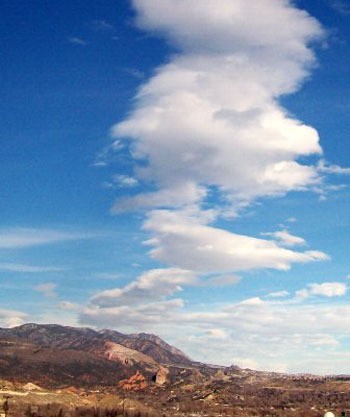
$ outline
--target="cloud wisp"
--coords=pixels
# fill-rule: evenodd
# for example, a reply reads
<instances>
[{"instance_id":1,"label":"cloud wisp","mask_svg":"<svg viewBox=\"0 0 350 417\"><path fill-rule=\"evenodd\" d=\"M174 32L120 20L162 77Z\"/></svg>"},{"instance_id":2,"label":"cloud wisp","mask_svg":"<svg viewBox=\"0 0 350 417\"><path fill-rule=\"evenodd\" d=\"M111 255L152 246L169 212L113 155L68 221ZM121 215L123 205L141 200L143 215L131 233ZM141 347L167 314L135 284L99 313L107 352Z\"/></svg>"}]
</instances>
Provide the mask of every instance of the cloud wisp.
<instances>
[{"instance_id":1,"label":"cloud wisp","mask_svg":"<svg viewBox=\"0 0 350 417\"><path fill-rule=\"evenodd\" d=\"M83 46L85 46L89 43L83 39L79 37L69 37L68 40L68 42L74 45Z\"/></svg>"},{"instance_id":2,"label":"cloud wisp","mask_svg":"<svg viewBox=\"0 0 350 417\"><path fill-rule=\"evenodd\" d=\"M317 283L308 284L307 288L302 289L296 292L296 297L301 299L305 299L312 296L321 296L330 298L333 297L339 297L343 296L347 293L348 289L347 284L340 282L326 282L321 284Z\"/></svg>"},{"instance_id":3,"label":"cloud wisp","mask_svg":"<svg viewBox=\"0 0 350 417\"><path fill-rule=\"evenodd\" d=\"M1 262L0 265L0 270L5 271L13 272L26 273L37 273L58 272L66 270L64 268L49 266L37 266L24 264L10 263L5 263Z\"/></svg>"},{"instance_id":4,"label":"cloud wisp","mask_svg":"<svg viewBox=\"0 0 350 417\"><path fill-rule=\"evenodd\" d=\"M91 239L96 236L87 233L69 232L57 230L43 229L19 228L13 228L9 229L4 229L0 230L0 249L14 249L30 247L41 245L46 245L59 243L61 242L78 240Z\"/></svg>"},{"instance_id":5,"label":"cloud wisp","mask_svg":"<svg viewBox=\"0 0 350 417\"><path fill-rule=\"evenodd\" d=\"M46 283L40 284L34 287L34 290L42 294L44 297L49 298L53 298L57 296L56 292L57 284L50 282Z\"/></svg>"}]
</instances>

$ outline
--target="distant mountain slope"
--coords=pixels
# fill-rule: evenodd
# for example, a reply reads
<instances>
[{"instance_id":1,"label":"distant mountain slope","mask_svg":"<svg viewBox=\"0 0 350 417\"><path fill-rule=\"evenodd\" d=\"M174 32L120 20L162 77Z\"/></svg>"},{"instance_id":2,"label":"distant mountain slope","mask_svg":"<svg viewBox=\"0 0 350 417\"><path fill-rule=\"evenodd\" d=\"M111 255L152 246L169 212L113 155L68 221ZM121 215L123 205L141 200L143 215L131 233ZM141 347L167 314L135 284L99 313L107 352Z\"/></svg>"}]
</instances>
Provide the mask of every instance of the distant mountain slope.
<instances>
[{"instance_id":1,"label":"distant mountain slope","mask_svg":"<svg viewBox=\"0 0 350 417\"><path fill-rule=\"evenodd\" d=\"M101 358L91 353L72 349L62 349L43 347L16 339L6 339L0 338L0 378L2 379L25 383L26 382L31 382L41 386L52 387L75 385L81 386L112 385L116 385L120 379L127 377L130 371L120 363L116 362L112 362L107 359Z\"/></svg>"},{"instance_id":2,"label":"distant mountain slope","mask_svg":"<svg viewBox=\"0 0 350 417\"><path fill-rule=\"evenodd\" d=\"M193 363L185 354L176 348L168 344L157 336L145 333L126 335L113 330L105 330L97 331L87 328L77 328L52 324L38 324L30 323L9 329L0 329L0 338L16 338L22 341L33 343L40 346L49 348L82 350L103 357L107 357L111 360L116 360L122 357L127 360L132 357L134 362L139 360L140 362L149 363L155 362L163 364L190 365ZM117 344L129 349L129 351L125 350L123 354L112 356L110 343ZM122 351L121 347L114 346L114 351ZM138 355L134 351L138 352L143 355Z\"/></svg>"},{"instance_id":3,"label":"distant mountain slope","mask_svg":"<svg viewBox=\"0 0 350 417\"><path fill-rule=\"evenodd\" d=\"M99 332L102 337L143 353L151 357L159 363L167 364L186 365L190 365L194 362L180 350L168 344L157 336L150 334L143 333L137 334L126 335L110 330L103 330Z\"/></svg>"},{"instance_id":4,"label":"distant mountain slope","mask_svg":"<svg viewBox=\"0 0 350 417\"><path fill-rule=\"evenodd\" d=\"M194 363L183 353L156 336L143 333L139 334L125 335L116 331L108 330L97 331L89 328L77 328L52 324L40 324L31 323L12 328L0 328L0 378L23 382L32 382L42 386L53 387L69 385L84 386L116 386L119 381L129 377L138 371L151 380L164 365L190 366Z\"/></svg>"}]
</instances>

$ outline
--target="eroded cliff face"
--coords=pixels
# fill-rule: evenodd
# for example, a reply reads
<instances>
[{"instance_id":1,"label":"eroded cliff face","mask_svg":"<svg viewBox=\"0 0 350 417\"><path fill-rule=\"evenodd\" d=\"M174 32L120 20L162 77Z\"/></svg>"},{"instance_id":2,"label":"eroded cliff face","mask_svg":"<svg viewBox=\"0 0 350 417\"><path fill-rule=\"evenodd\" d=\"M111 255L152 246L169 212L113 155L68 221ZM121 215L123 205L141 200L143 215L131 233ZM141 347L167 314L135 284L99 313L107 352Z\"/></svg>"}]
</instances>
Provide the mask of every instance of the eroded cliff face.
<instances>
[{"instance_id":1,"label":"eroded cliff face","mask_svg":"<svg viewBox=\"0 0 350 417\"><path fill-rule=\"evenodd\" d=\"M161 366L157 372L155 378L155 383L160 386L162 386L169 382L168 378L169 374L169 369L165 368L166 367Z\"/></svg>"}]
</instances>

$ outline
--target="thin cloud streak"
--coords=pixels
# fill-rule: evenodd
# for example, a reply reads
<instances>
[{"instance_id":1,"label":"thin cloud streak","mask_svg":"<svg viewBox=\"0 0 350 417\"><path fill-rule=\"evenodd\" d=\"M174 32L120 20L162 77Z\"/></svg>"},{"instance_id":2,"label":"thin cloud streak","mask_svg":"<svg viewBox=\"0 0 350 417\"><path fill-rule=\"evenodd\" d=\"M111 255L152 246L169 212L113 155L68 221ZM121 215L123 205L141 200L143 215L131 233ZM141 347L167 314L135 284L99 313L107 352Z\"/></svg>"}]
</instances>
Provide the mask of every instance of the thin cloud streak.
<instances>
[{"instance_id":1,"label":"thin cloud streak","mask_svg":"<svg viewBox=\"0 0 350 417\"><path fill-rule=\"evenodd\" d=\"M11 263L0 263L0 270L12 272L27 273L37 273L56 272L60 272L65 270L65 268L49 266L36 266L23 264Z\"/></svg>"},{"instance_id":2,"label":"thin cloud streak","mask_svg":"<svg viewBox=\"0 0 350 417\"><path fill-rule=\"evenodd\" d=\"M62 242L78 240L82 240L96 238L97 235L86 233L72 232L56 230L44 229L18 228L13 228L9 229L4 229L0 230L0 249L10 249L32 247L34 246L54 244Z\"/></svg>"}]
</instances>

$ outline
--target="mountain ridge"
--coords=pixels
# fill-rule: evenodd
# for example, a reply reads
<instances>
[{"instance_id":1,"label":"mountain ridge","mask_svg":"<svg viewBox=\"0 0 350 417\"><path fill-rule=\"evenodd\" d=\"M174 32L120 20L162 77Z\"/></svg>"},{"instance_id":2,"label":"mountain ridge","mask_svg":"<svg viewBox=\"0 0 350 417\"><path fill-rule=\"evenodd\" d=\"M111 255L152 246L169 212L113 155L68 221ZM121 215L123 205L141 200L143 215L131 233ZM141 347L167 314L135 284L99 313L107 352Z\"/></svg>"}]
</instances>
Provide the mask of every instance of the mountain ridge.
<instances>
[{"instance_id":1,"label":"mountain ridge","mask_svg":"<svg viewBox=\"0 0 350 417\"><path fill-rule=\"evenodd\" d=\"M53 324L45 324L28 323L12 328L0 328L0 379L15 381L22 383L33 383L51 388L70 385L81 387L106 386L116 386L120 380L126 380L139 371L149 381L160 380L159 373L164 373L164 367L177 367L181 369L195 366L195 362L178 349L170 345L156 335L144 333L127 335L114 330L97 330L85 327L76 327ZM163 384L168 380L163 378Z\"/></svg>"}]
</instances>

